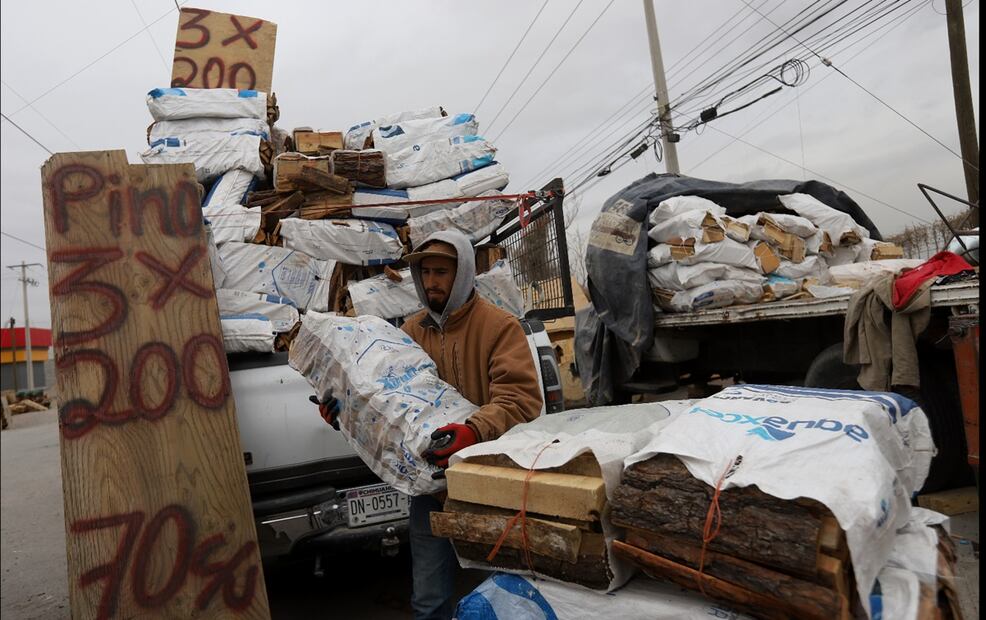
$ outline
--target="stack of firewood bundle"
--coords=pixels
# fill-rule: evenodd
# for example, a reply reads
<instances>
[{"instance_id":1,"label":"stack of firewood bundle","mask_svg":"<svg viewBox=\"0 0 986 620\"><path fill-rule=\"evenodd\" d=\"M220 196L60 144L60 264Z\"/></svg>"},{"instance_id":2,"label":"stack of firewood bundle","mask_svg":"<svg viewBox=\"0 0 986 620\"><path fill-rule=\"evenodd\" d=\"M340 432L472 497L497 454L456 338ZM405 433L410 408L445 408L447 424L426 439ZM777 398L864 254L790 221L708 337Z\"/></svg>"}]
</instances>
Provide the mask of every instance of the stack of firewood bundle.
<instances>
[{"instance_id":1,"label":"stack of firewood bundle","mask_svg":"<svg viewBox=\"0 0 986 620\"><path fill-rule=\"evenodd\" d=\"M844 534L833 516L824 506L811 500L780 500L751 487L724 490L720 495L721 524L717 536L706 545L701 576L698 571L702 557L703 534L714 489L692 476L677 457L662 454L627 468L613 498L611 517L614 524L626 528L625 542L614 541L614 552L639 566L646 574L695 590L766 617L850 618L850 603L854 598L849 557Z\"/></svg>"},{"instance_id":2,"label":"stack of firewood bundle","mask_svg":"<svg viewBox=\"0 0 986 620\"><path fill-rule=\"evenodd\" d=\"M823 619L865 617L856 590L846 536L831 512L819 502L804 498L784 500L768 495L754 486L727 489L718 494L719 521L713 520L712 529L718 533L702 546L716 489L693 477L676 456L660 454L626 468L612 499L610 517L613 524L626 529L624 540L613 541L613 553L637 565L646 575L696 591L763 618L812 618ZM949 552L950 541L942 529L940 537L939 588L943 601L954 600L954 589L948 576L954 575L955 551ZM922 619L941 618L936 589L926 587L921 592ZM958 605L945 603L944 618Z\"/></svg>"},{"instance_id":3,"label":"stack of firewood bundle","mask_svg":"<svg viewBox=\"0 0 986 620\"><path fill-rule=\"evenodd\" d=\"M503 456L474 457L454 465L447 470L448 496L443 512L432 512L431 523L433 535L450 538L460 558L496 569L526 570L595 589L606 589L612 578L601 521L607 508L605 488L598 462L589 454L575 458L563 467L529 472ZM526 520L526 536L521 521ZM525 516L515 518L522 509Z\"/></svg>"}]
</instances>

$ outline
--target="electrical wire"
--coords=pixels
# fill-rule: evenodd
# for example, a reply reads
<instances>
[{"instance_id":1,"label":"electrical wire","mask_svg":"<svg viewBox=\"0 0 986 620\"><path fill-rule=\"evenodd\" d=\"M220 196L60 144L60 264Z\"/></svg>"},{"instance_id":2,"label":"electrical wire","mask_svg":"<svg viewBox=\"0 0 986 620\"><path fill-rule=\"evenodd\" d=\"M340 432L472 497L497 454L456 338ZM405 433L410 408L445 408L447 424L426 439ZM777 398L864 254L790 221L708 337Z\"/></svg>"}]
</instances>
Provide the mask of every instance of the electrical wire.
<instances>
[{"instance_id":1,"label":"electrical wire","mask_svg":"<svg viewBox=\"0 0 986 620\"><path fill-rule=\"evenodd\" d=\"M0 235L2 235L10 238L40 250L46 254L47 254L47 250L43 247L17 236L11 234L4 231L0 231Z\"/></svg>"},{"instance_id":2,"label":"electrical wire","mask_svg":"<svg viewBox=\"0 0 986 620\"><path fill-rule=\"evenodd\" d=\"M828 60L806 45L793 36L789 34L790 37L803 46L825 64L833 69L852 83L914 127L972 168L978 172L978 167L966 160L959 154L911 120L892 106L866 88ZM774 24L778 29L782 29L771 20L764 15L764 19ZM740 0L749 6L747 0Z\"/></svg>"},{"instance_id":3,"label":"electrical wire","mask_svg":"<svg viewBox=\"0 0 986 620\"><path fill-rule=\"evenodd\" d=\"M144 29L152 43L154 48L162 62L167 72L171 72L172 67L167 62L161 50L149 29L149 26L144 18L135 1L136 0L130 0L133 7L138 16L140 21L145 28ZM176 8L180 9L176 3Z\"/></svg>"},{"instance_id":4,"label":"electrical wire","mask_svg":"<svg viewBox=\"0 0 986 620\"><path fill-rule=\"evenodd\" d=\"M497 135L493 140L495 142L503 135L520 115L548 83L555 74L575 50L608 10L614 4L615 0L611 0L600 13L563 57L559 63L553 68L549 74L515 114L507 124Z\"/></svg>"},{"instance_id":5,"label":"electrical wire","mask_svg":"<svg viewBox=\"0 0 986 620\"><path fill-rule=\"evenodd\" d=\"M54 153L32 135L16 123L5 114L0 111L0 117L6 120L25 135L39 146L46 151L51 155L54 155Z\"/></svg>"},{"instance_id":6,"label":"electrical wire","mask_svg":"<svg viewBox=\"0 0 986 620\"><path fill-rule=\"evenodd\" d=\"M537 58L523 78L508 98L494 116L493 120L487 125L487 129L492 129L496 121L516 95L541 61L582 4L585 0L580 0L566 18Z\"/></svg>"},{"instance_id":7,"label":"electrical wire","mask_svg":"<svg viewBox=\"0 0 986 620\"><path fill-rule=\"evenodd\" d=\"M83 150L76 142L57 126L46 116L38 109L34 105L28 106L43 120L69 142L78 150ZM20 99L27 104L27 99L25 98L16 90L6 82L0 79L0 82L10 90Z\"/></svg>"},{"instance_id":8,"label":"electrical wire","mask_svg":"<svg viewBox=\"0 0 986 620\"><path fill-rule=\"evenodd\" d=\"M105 58L115 51L141 34L146 30L174 12L170 9L146 26L113 47L103 54L87 64L77 71L49 88L33 99L26 105L18 109L10 115L13 116L18 114L63 85ZM179 4L176 0L176 9L180 10ZM180 5L184 5L189 0L184 0Z\"/></svg>"},{"instance_id":9,"label":"electrical wire","mask_svg":"<svg viewBox=\"0 0 986 620\"><path fill-rule=\"evenodd\" d=\"M473 114L477 113L504 72L516 53L527 37L531 30L550 0L545 0L540 8L515 46L498 73L489 86L479 102L473 109Z\"/></svg>"}]
</instances>

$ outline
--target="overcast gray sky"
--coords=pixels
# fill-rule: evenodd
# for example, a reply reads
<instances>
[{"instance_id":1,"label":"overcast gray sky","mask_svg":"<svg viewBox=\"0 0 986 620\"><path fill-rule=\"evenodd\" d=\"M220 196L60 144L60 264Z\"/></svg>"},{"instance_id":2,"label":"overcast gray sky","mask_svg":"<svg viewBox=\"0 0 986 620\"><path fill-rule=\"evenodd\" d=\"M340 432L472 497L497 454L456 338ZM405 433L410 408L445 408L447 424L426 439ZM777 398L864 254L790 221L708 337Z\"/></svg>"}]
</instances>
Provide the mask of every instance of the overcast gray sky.
<instances>
[{"instance_id":1,"label":"overcast gray sky","mask_svg":"<svg viewBox=\"0 0 986 620\"><path fill-rule=\"evenodd\" d=\"M471 3L447 1L278 2L193 0L185 5L263 18L279 25L273 82L284 129L305 125L336 131L386 113L438 104L450 112L476 112L482 136L495 139L499 159L511 173L510 190L525 190L561 175L571 187L611 143L648 119L651 72L642 4L637 0L550 0L482 106L475 108L543 4L542 0ZM864 208L885 235L934 216L915 186L920 181L961 196L965 193L960 160L846 78L811 59L808 80L696 131L684 133L677 147L682 173L715 180L744 181L766 178L818 179L842 188ZM151 119L144 100L149 89L168 85L178 16L174 0L108 0L98 3L40 1L2 4L0 110L52 151L124 149L135 164L146 145L145 130ZM958 148L943 0L907 3L865 29L852 33L822 54L853 79L957 153ZM744 53L800 11L840 5L792 0L655 0L671 100ZM2 123L0 203L3 232L44 247L40 169L48 154L4 119ZM586 230L604 200L634 179L665 167L649 152L582 191L577 227ZM965 6L966 33L977 120L979 92L979 1L971 0ZM0 319L23 321L21 289L13 270L3 269ZM33 326L50 326L46 269L34 268L30 273L41 284L29 292ZM46 262L44 251L4 235L0 249L2 264ZM830 34L882 4L850 0L829 15ZM555 34L556 40L507 106L507 100ZM774 87L764 85L721 110L744 104ZM790 39L779 50L794 50L771 65L807 52ZM726 82L683 111L731 91ZM692 119L687 115L674 118L677 125Z\"/></svg>"}]
</instances>

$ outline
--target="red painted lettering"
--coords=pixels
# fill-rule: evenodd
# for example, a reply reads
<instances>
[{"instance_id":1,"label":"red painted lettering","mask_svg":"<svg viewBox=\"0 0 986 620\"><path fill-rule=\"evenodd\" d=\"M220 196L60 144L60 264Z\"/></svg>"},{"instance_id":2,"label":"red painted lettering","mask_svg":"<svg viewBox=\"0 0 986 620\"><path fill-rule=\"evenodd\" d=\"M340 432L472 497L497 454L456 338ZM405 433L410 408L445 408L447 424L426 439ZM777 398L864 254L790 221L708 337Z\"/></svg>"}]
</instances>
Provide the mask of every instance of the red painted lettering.
<instances>
[{"instance_id":1,"label":"red painted lettering","mask_svg":"<svg viewBox=\"0 0 986 620\"><path fill-rule=\"evenodd\" d=\"M132 374L130 384L130 400L134 407L135 413L147 420L155 420L162 417L171 410L175 402L179 387L177 354L168 346L160 342L154 342L143 345L135 355L132 366ZM164 363L166 386L163 397L155 408L147 404L142 393L144 369L149 360L154 356L158 357Z\"/></svg>"},{"instance_id":2,"label":"red painted lettering","mask_svg":"<svg viewBox=\"0 0 986 620\"><path fill-rule=\"evenodd\" d=\"M179 30L195 30L199 32L199 39L196 41L184 41L180 40L176 41L176 47L182 49L197 49L205 46L209 43L211 36L208 28L199 24L204 18L211 14L211 11L192 8L183 8L180 13L189 13L194 14L194 17L180 26Z\"/></svg>"},{"instance_id":3,"label":"red painted lettering","mask_svg":"<svg viewBox=\"0 0 986 620\"><path fill-rule=\"evenodd\" d=\"M237 32L237 33L222 41L222 46L227 46L238 39L242 38L247 45L252 49L257 49L258 46L255 40L248 35L253 32L259 30L263 24L263 20L258 20L245 30L235 15L229 15L230 20Z\"/></svg>"},{"instance_id":4,"label":"red painted lettering","mask_svg":"<svg viewBox=\"0 0 986 620\"><path fill-rule=\"evenodd\" d=\"M192 515L183 506L169 505L158 512L153 519L144 529L132 568L132 588L135 601L142 607L147 608L158 607L170 600L181 588L186 580L194 538L191 532ZM172 569L165 584L155 593L148 592L147 569L151 554L165 524L169 520L173 521L177 530L178 537Z\"/></svg>"},{"instance_id":5,"label":"red painted lettering","mask_svg":"<svg viewBox=\"0 0 986 620\"><path fill-rule=\"evenodd\" d=\"M101 173L96 169L83 164L69 164L60 168L53 173L48 186L52 196L52 216L55 229L58 233L66 233L69 227L68 208L69 202L81 202L97 196L103 189L105 181ZM80 175L88 180L88 185L84 185L75 190L68 190L68 184L70 177Z\"/></svg>"},{"instance_id":6,"label":"red painted lettering","mask_svg":"<svg viewBox=\"0 0 986 620\"><path fill-rule=\"evenodd\" d=\"M94 293L106 299L111 305L111 313L99 324L90 330L70 331L60 331L56 338L57 346L64 347L88 341L115 331L125 321L127 314L127 305L125 297L121 290L115 286L102 282L84 280L85 277L106 265L120 259L124 255L119 248L91 248L52 252L50 256L51 263L83 263L80 267L68 274L52 287L52 295L58 296L82 293Z\"/></svg>"},{"instance_id":7,"label":"red painted lettering","mask_svg":"<svg viewBox=\"0 0 986 620\"><path fill-rule=\"evenodd\" d=\"M228 82L231 88L238 88L237 83L238 76L240 71L247 71L249 74L249 81L245 88L251 90L256 87L256 74L252 66L244 62L239 62L232 65L229 70Z\"/></svg>"},{"instance_id":8,"label":"red painted lettering","mask_svg":"<svg viewBox=\"0 0 986 620\"><path fill-rule=\"evenodd\" d=\"M72 534L79 534L95 530L123 526L123 532L116 553L110 562L96 567L82 574L79 580L79 587L85 588L101 580L106 580L106 585L101 596L97 616L101 620L115 616L119 600L119 594L129 559L145 516L142 511L128 513L93 519L75 521L70 527Z\"/></svg>"},{"instance_id":9,"label":"red painted lettering","mask_svg":"<svg viewBox=\"0 0 986 620\"><path fill-rule=\"evenodd\" d=\"M177 76L172 78L171 87L183 87L192 83L195 79L198 73L198 67L196 62L191 58L183 56L176 56L173 62L173 66L177 66L178 63L184 63L190 65L190 74L186 77Z\"/></svg>"},{"instance_id":10,"label":"red painted lettering","mask_svg":"<svg viewBox=\"0 0 986 620\"><path fill-rule=\"evenodd\" d=\"M180 287L197 296L207 299L213 295L213 291L187 280L188 275L194 265L206 254L206 250L201 246L196 246L189 250L177 270L172 270L152 256L144 252L137 252L135 256L139 262L166 278L166 282L150 296L151 306L156 309L161 309L174 292Z\"/></svg>"},{"instance_id":11,"label":"red painted lettering","mask_svg":"<svg viewBox=\"0 0 986 620\"><path fill-rule=\"evenodd\" d=\"M182 363L183 379L188 393L192 400L201 406L210 409L218 409L224 404L230 392L230 383L225 352L222 342L213 335L203 333L193 338L187 342L183 350ZM198 383L198 379L195 372L195 364L202 346L211 351L221 372L221 384L215 394L209 395L204 393Z\"/></svg>"}]
</instances>

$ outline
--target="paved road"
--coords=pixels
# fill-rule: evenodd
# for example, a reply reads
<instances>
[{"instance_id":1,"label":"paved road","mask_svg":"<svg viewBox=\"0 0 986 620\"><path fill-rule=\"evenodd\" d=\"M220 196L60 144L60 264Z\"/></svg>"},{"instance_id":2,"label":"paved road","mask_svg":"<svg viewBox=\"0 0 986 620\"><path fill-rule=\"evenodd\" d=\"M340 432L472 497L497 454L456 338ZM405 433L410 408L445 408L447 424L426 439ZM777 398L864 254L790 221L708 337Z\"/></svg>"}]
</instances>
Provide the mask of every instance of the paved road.
<instances>
[{"instance_id":1,"label":"paved road","mask_svg":"<svg viewBox=\"0 0 986 620\"><path fill-rule=\"evenodd\" d=\"M15 415L11 427L0 435L0 563L3 572L0 590L0 614L5 620L68 618L65 540L59 454L56 419L53 411ZM410 618L410 562L405 549L397 558L383 558L371 555L354 555L326 564L324 578L315 578L310 564L264 567L273 618L281 619L332 617L394 620ZM957 573L965 618L979 618L979 521L978 512L952 517L952 535L956 540L960 558ZM458 585L460 595L468 593L484 576L475 571L462 571Z\"/></svg>"},{"instance_id":2,"label":"paved road","mask_svg":"<svg viewBox=\"0 0 986 620\"><path fill-rule=\"evenodd\" d=\"M2 572L0 591L0 614L5 620L69 618L64 522L57 428L54 411L15 415L10 428L2 432L0 450L0 565ZM324 566L324 577L313 576L313 564L267 566L264 571L273 618L302 619L330 617L394 620L410 618L410 561L406 547L395 559L371 554L353 554ZM472 590L485 576L477 571L462 571L458 585L460 596Z\"/></svg>"}]
</instances>

